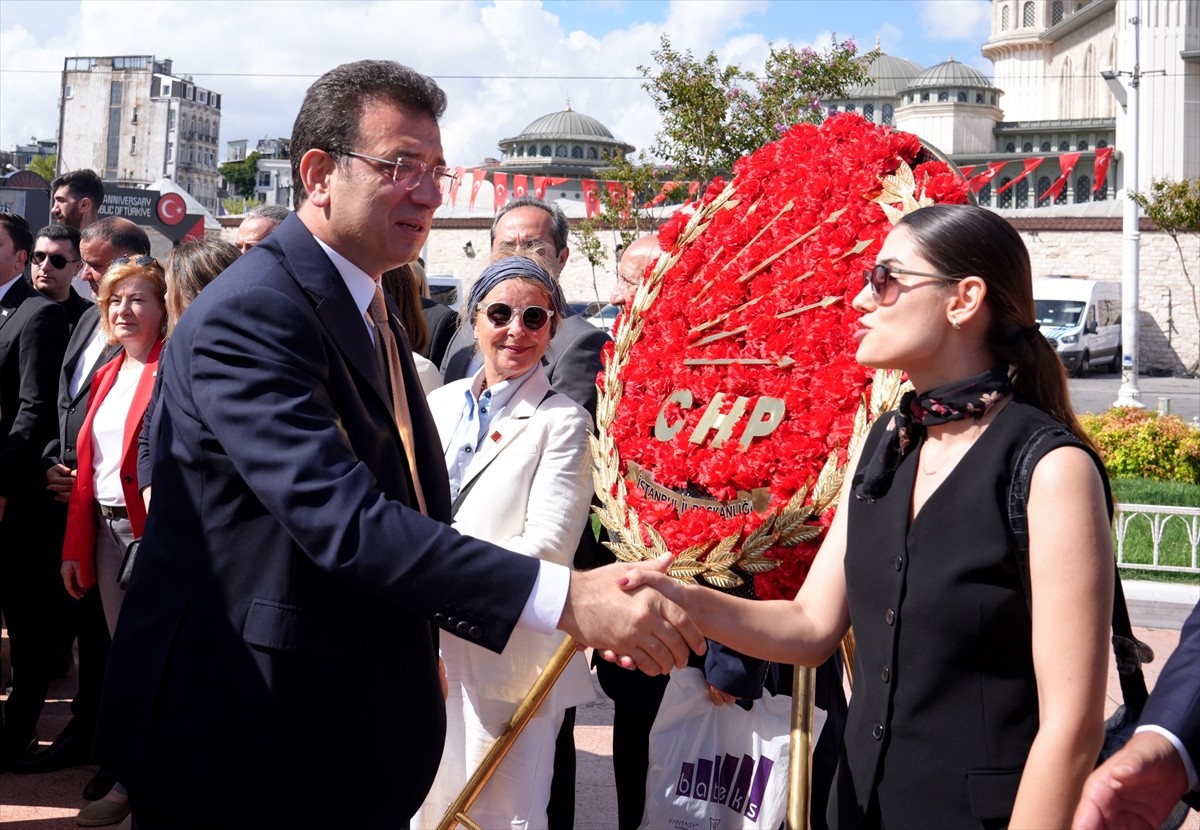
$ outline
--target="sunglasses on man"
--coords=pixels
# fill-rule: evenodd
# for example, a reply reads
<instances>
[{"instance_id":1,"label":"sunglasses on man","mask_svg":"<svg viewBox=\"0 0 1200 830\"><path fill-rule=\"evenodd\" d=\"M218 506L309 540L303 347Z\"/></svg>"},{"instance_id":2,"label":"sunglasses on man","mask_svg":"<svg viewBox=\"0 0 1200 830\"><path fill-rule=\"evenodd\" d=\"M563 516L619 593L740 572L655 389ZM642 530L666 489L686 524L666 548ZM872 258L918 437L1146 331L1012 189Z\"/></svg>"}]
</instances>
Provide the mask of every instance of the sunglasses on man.
<instances>
[{"instance_id":1,"label":"sunglasses on man","mask_svg":"<svg viewBox=\"0 0 1200 830\"><path fill-rule=\"evenodd\" d=\"M32 255L32 260L36 265L41 265L48 259L54 269L62 269L69 263L73 263L80 262L80 259L68 259L64 255L56 253L49 253L41 251L35 251Z\"/></svg>"}]
</instances>

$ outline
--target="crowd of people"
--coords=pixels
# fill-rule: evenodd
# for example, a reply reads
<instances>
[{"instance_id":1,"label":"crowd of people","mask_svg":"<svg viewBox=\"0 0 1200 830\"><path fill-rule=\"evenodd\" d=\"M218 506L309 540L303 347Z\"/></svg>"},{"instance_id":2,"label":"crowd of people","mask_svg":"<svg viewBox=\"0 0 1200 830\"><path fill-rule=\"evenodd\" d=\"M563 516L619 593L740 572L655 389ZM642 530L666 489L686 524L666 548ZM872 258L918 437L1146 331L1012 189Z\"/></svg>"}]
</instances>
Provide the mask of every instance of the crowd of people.
<instances>
[{"instance_id":1,"label":"crowd of people","mask_svg":"<svg viewBox=\"0 0 1200 830\"><path fill-rule=\"evenodd\" d=\"M615 564L587 522L593 495L589 445L606 334L570 312L557 278L570 255L567 219L555 205L528 196L511 201L494 219L491 256L457 314L425 297L418 255L449 179L437 127L447 100L434 81L392 61L364 61L331 69L308 90L292 135L294 210L257 208L243 223L236 242L186 241L159 262L137 224L99 215L104 183L88 170L52 182L53 224L33 234L22 217L0 212L0 602L9 634L12 688L0 722L0 770L31 775L98 760L77 824L131 828L436 826L565 634L596 649L600 685L615 701L613 758L620 828L638 827L643 813L649 732L670 670L710 651L841 671L834 652L850 625L858 640L850 711L837 725L827 812L814 827L1132 826L1195 788L1200 736L1200 607L1146 710L1147 728L1094 773L1101 736L1114 573L1107 477L1071 409L1061 362L1036 330L1028 255L1018 233L991 211L938 205L908 214L885 241L853 302L861 317L856 358L866 366L904 370L917 390L877 422L855 457L820 555L795 602L757 602L669 580L662 563ZM574 707L593 699L587 663L577 654L468 813L480 827L570 828L574 809ZM1008 530L1006 496L1014 455L1046 424L1064 427L1037 460L1029 491L1027 584ZM80 669L69 725L38 752L37 723L47 690L77 638ZM651 235L624 250L611 302L628 305L659 249ZM761 672L735 686L709 671L714 706L757 696Z\"/></svg>"}]
</instances>

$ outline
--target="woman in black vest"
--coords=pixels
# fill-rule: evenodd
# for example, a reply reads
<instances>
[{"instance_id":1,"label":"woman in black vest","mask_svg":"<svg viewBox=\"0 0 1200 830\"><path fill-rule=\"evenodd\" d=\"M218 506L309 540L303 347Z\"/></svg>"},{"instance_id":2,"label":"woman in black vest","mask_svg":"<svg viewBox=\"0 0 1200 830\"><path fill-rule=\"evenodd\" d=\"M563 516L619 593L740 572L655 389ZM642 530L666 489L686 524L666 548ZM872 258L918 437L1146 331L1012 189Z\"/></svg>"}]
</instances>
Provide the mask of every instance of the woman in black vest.
<instances>
[{"instance_id":1,"label":"woman in black vest","mask_svg":"<svg viewBox=\"0 0 1200 830\"><path fill-rule=\"evenodd\" d=\"M655 572L631 571L627 585L652 584L682 604L706 635L746 653L776 661L819 666L853 624L858 646L845 744L829 809L831 828L1067 827L1102 740L1113 569L1106 480L1072 411L1062 364L1035 324L1028 251L1010 224L987 210L968 206L932 206L908 214L888 236L853 303L862 314L856 359L865 366L904 370L915 387L896 411L880 417L852 460L836 518L796 602L752 602L674 582ZM1008 524L1007 495L1016 457L1034 430L1058 422L1065 433L1035 465L1028 501L1030 589L1027 597Z\"/></svg>"}]
</instances>

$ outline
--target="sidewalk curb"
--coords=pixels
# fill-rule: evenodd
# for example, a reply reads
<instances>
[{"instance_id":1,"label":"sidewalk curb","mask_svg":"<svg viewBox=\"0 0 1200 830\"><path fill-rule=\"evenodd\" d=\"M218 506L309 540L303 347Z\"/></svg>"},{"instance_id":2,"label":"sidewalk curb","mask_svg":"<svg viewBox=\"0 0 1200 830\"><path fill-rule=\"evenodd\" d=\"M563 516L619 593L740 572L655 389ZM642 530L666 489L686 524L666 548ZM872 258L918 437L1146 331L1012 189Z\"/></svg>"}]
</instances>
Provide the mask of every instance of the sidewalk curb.
<instances>
[{"instance_id":1,"label":"sidewalk curb","mask_svg":"<svg viewBox=\"0 0 1200 830\"><path fill-rule=\"evenodd\" d=\"M1133 626L1179 630L1200 599L1200 585L1122 579L1122 584Z\"/></svg>"}]
</instances>

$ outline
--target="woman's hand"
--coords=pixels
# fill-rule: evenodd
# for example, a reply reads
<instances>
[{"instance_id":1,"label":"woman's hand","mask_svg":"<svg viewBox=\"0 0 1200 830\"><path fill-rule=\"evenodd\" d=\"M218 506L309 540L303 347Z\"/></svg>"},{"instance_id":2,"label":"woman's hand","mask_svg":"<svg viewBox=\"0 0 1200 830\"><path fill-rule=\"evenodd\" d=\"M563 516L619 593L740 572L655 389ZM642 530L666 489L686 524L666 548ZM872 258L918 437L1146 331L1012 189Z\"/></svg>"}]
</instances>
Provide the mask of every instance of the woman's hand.
<instances>
[{"instance_id":1,"label":"woman's hand","mask_svg":"<svg viewBox=\"0 0 1200 830\"><path fill-rule=\"evenodd\" d=\"M62 562L61 571L66 591L75 599L81 599L85 596L86 590L80 585L79 575L80 563L75 560L66 560Z\"/></svg>"}]
</instances>

